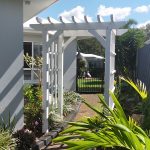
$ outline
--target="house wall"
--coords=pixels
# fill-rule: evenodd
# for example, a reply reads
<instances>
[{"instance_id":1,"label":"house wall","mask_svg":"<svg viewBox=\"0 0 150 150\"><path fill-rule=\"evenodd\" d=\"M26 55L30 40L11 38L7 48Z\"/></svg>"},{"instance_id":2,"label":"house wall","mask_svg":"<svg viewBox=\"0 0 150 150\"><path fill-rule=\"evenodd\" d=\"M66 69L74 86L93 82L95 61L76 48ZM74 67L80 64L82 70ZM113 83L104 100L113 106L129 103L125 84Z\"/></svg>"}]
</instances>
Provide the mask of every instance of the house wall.
<instances>
[{"instance_id":1,"label":"house wall","mask_svg":"<svg viewBox=\"0 0 150 150\"><path fill-rule=\"evenodd\" d=\"M41 34L35 34L25 33L24 31L24 41L31 42L29 41L34 42L42 43L42 38Z\"/></svg>"},{"instance_id":2,"label":"house wall","mask_svg":"<svg viewBox=\"0 0 150 150\"><path fill-rule=\"evenodd\" d=\"M137 78L140 80L146 85L148 91L149 89L150 91L150 44L149 44L147 45L146 45L142 48L138 50L137 55L137 72L136 70L137 74Z\"/></svg>"},{"instance_id":3,"label":"house wall","mask_svg":"<svg viewBox=\"0 0 150 150\"><path fill-rule=\"evenodd\" d=\"M5 121L8 121L9 115L10 114L11 119L13 119L15 115L15 121L17 122L16 127L15 129L19 129L23 127L24 116L23 115L23 107L24 103L23 98L23 93L22 89L23 85L23 49L22 45L23 37L23 29L22 25L23 21L23 1L21 0L1 0L0 3L0 53L0 105L0 116L2 116Z\"/></svg>"}]
</instances>

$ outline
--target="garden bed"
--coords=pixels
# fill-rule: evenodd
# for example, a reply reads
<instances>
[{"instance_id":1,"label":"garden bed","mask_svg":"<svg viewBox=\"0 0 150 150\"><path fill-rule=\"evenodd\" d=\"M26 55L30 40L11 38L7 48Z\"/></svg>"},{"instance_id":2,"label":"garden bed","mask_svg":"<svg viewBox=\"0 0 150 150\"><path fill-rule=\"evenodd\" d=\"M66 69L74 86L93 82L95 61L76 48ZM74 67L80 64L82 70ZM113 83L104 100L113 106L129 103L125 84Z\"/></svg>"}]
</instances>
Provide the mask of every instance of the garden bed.
<instances>
[{"instance_id":1,"label":"garden bed","mask_svg":"<svg viewBox=\"0 0 150 150\"><path fill-rule=\"evenodd\" d=\"M39 138L37 138L36 142L32 149L34 150L38 150L46 147L50 144L51 144L53 138L57 137L61 131L65 129L67 127L68 123L68 122L73 121L75 117L79 111L79 110L81 103L82 102L78 102L75 106L74 110L65 117L63 122L62 122L60 126L55 129L48 131L50 132L44 135Z\"/></svg>"},{"instance_id":2,"label":"garden bed","mask_svg":"<svg viewBox=\"0 0 150 150\"><path fill-rule=\"evenodd\" d=\"M17 136L19 139L20 137L20 141L25 141L21 143L24 144L29 143L28 146L28 147L32 147L32 149L41 149L41 147L45 147L51 143L53 138L54 138L67 126L67 122L72 121L79 109L80 105L82 99L81 99L80 95L74 92L65 92L64 94L63 113L63 121L59 114L57 106L52 107L52 104L49 109L50 111L48 119L49 127L49 133L45 134L42 133L42 111L43 113L42 106L42 99L41 88L35 86L27 85L24 90L25 100L24 114L25 116L25 132L27 128L28 131L32 133L31 135L29 132L28 138L27 138L24 140L24 134L21 135L21 139L19 133ZM31 141L30 144L28 140L32 134L35 135L35 138L34 138L29 141Z\"/></svg>"}]
</instances>

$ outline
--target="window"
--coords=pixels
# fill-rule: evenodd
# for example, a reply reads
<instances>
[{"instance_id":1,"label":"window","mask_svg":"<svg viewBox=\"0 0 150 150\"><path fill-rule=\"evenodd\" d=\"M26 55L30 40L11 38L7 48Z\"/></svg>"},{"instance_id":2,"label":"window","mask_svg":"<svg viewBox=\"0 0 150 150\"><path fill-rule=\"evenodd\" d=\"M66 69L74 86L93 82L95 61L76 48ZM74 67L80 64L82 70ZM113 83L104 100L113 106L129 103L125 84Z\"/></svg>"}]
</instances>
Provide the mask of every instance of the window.
<instances>
[{"instance_id":1,"label":"window","mask_svg":"<svg viewBox=\"0 0 150 150\"><path fill-rule=\"evenodd\" d=\"M28 55L33 57L35 58L37 56L42 56L42 45L38 43L34 42L24 42L23 46L24 48L24 54L26 55L28 52ZM34 71L36 72L37 69L35 68L33 63L32 62L31 69L24 61L24 79L25 83L37 83L37 76L35 76Z\"/></svg>"}]
</instances>

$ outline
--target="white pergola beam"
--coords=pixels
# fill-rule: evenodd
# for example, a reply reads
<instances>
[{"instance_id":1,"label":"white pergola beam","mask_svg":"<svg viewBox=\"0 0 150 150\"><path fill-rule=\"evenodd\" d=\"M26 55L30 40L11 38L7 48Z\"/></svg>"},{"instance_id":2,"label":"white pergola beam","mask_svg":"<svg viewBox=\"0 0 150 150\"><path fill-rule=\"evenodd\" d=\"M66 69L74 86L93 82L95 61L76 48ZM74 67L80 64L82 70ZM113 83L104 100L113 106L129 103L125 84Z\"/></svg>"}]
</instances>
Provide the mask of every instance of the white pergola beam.
<instances>
[{"instance_id":1,"label":"white pergola beam","mask_svg":"<svg viewBox=\"0 0 150 150\"><path fill-rule=\"evenodd\" d=\"M106 47L106 40L99 34L97 34L99 33L94 30L89 30L89 31L101 44L105 49Z\"/></svg>"},{"instance_id":2,"label":"white pergola beam","mask_svg":"<svg viewBox=\"0 0 150 150\"><path fill-rule=\"evenodd\" d=\"M74 36L79 37L84 37L82 36L87 37L94 37L93 34L92 35L89 31L91 30L87 31L89 30L65 30L63 33L65 38L66 37L70 37ZM127 29L117 29L116 32L115 36L116 34L116 36L120 36L128 31ZM106 36L106 30L95 30L98 34L102 36Z\"/></svg>"},{"instance_id":3,"label":"white pergola beam","mask_svg":"<svg viewBox=\"0 0 150 150\"><path fill-rule=\"evenodd\" d=\"M31 27L32 28L39 31L48 30L48 31L52 30L56 31L57 30L94 30L103 29L107 29L108 27L112 29L118 29L125 25L127 23L122 21L120 22L104 22L98 23L100 22L83 23L66 23L66 24L62 21L64 20L60 20L64 23L50 24L32 24L30 25Z\"/></svg>"},{"instance_id":4,"label":"white pergola beam","mask_svg":"<svg viewBox=\"0 0 150 150\"><path fill-rule=\"evenodd\" d=\"M76 37L71 37L64 43L63 48L64 51L70 43L76 39Z\"/></svg>"},{"instance_id":5,"label":"white pergola beam","mask_svg":"<svg viewBox=\"0 0 150 150\"><path fill-rule=\"evenodd\" d=\"M52 42L56 40L60 34L62 34L63 31L59 30L46 42L46 46L49 47L51 46Z\"/></svg>"},{"instance_id":6,"label":"white pergola beam","mask_svg":"<svg viewBox=\"0 0 150 150\"><path fill-rule=\"evenodd\" d=\"M116 32L116 36L120 36L124 34L129 30L127 29L117 29Z\"/></svg>"}]
</instances>

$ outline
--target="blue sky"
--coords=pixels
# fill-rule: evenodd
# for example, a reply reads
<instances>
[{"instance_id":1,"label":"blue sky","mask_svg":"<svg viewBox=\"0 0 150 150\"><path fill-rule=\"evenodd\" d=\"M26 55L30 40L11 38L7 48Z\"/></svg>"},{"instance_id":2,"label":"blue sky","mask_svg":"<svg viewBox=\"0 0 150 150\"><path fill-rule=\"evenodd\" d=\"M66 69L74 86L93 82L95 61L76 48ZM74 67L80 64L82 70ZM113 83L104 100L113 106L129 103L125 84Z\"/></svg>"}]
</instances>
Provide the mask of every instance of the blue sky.
<instances>
[{"instance_id":1,"label":"blue sky","mask_svg":"<svg viewBox=\"0 0 150 150\"><path fill-rule=\"evenodd\" d=\"M108 21L110 14L113 14L116 21L117 20L127 20L130 18L134 19L138 22L139 26L145 25L146 23L150 23L150 0L60 0L54 4L44 11L37 16L39 16L45 18L49 16L57 20L60 15L62 15L63 16L65 20L69 20L72 15L74 15L79 21L83 21L83 16L86 15L88 16L89 21L95 21L96 19L96 15L99 14L101 15L101 19L105 21Z\"/></svg>"}]
</instances>

